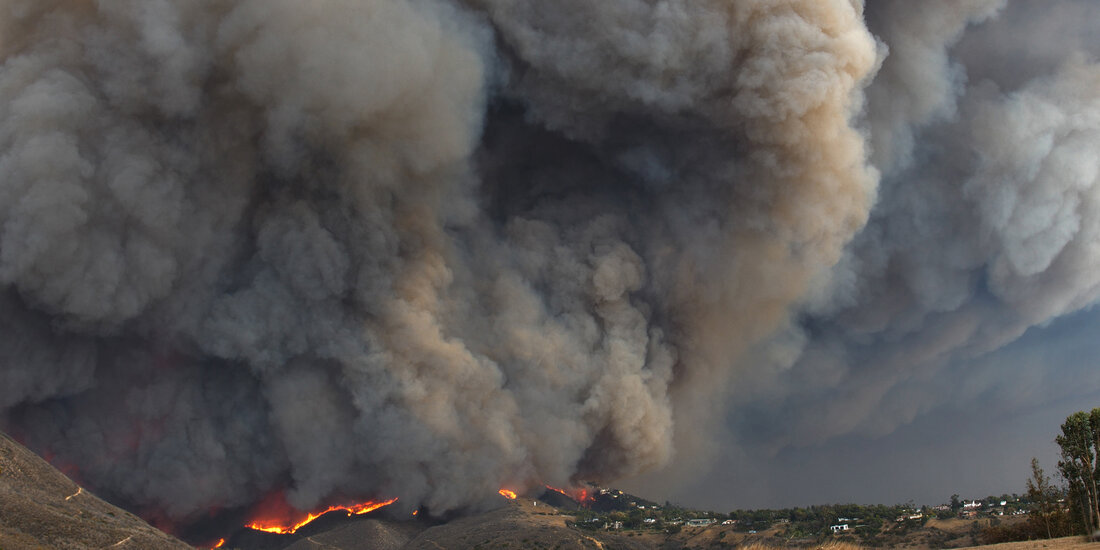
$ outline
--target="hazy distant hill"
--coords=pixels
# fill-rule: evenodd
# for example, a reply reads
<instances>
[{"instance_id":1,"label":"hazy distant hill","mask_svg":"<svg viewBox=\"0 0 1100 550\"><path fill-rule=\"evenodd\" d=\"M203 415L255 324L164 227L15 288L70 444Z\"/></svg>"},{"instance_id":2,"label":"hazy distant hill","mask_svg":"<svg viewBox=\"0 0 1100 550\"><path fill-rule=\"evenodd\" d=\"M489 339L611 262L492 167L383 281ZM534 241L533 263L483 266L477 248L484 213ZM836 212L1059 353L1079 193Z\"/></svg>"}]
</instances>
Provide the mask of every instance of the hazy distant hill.
<instances>
[{"instance_id":1,"label":"hazy distant hill","mask_svg":"<svg viewBox=\"0 0 1100 550\"><path fill-rule=\"evenodd\" d=\"M83 489L49 464L4 434L0 433L0 550L35 550L42 549L73 550L115 548L120 549L170 549L191 550L190 546L154 528L137 517L102 500Z\"/></svg>"}]
</instances>

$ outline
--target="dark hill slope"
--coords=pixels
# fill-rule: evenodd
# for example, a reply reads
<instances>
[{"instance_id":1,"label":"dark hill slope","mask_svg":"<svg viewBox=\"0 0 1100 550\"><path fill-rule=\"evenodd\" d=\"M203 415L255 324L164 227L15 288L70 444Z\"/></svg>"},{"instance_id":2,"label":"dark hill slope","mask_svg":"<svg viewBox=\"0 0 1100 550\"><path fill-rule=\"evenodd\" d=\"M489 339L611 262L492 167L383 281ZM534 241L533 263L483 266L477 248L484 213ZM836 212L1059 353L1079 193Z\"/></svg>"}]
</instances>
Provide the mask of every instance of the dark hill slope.
<instances>
[{"instance_id":1,"label":"dark hill slope","mask_svg":"<svg viewBox=\"0 0 1100 550\"><path fill-rule=\"evenodd\" d=\"M225 547L247 550L492 550L506 548L516 549L571 550L593 549L600 550L648 550L657 548L656 544L613 532L598 530L582 530L566 525L573 517L546 503L526 498L502 502L501 508L439 524L429 520L397 520L374 518L340 517L335 514L328 526L320 526L311 532L305 529L293 535L268 535L242 530L229 537Z\"/></svg>"},{"instance_id":2,"label":"dark hill slope","mask_svg":"<svg viewBox=\"0 0 1100 550\"><path fill-rule=\"evenodd\" d=\"M80 487L45 461L4 434L0 432L0 550L34 550L43 549L74 550L111 548L118 549L168 549L191 550L190 546L154 528L135 516L102 500Z\"/></svg>"},{"instance_id":3,"label":"dark hill slope","mask_svg":"<svg viewBox=\"0 0 1100 550\"><path fill-rule=\"evenodd\" d=\"M602 532L584 532L566 526L567 516L563 516L553 507L524 498L520 498L499 509L476 516L460 519L424 530L404 547L411 550L466 549L526 548L539 548L563 550L582 549L627 550L642 550L650 546L623 536Z\"/></svg>"},{"instance_id":4,"label":"dark hill slope","mask_svg":"<svg viewBox=\"0 0 1100 550\"><path fill-rule=\"evenodd\" d=\"M400 522L371 519L356 520L352 519L344 525L316 534L308 536L288 546L283 550L401 550L423 528L412 522Z\"/></svg>"}]
</instances>

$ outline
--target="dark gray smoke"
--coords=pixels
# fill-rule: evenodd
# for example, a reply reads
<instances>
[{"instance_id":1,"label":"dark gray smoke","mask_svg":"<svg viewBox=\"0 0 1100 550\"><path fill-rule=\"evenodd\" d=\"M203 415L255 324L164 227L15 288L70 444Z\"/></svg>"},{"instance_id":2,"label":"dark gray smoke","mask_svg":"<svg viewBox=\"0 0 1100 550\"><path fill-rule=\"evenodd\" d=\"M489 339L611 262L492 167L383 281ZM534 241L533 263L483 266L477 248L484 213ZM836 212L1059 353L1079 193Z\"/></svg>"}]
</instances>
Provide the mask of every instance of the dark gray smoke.
<instances>
[{"instance_id":1,"label":"dark gray smoke","mask_svg":"<svg viewBox=\"0 0 1100 550\"><path fill-rule=\"evenodd\" d=\"M368 1L35 2L5 2L0 82L1 280L5 284L2 405L8 428L77 466L90 482L141 508L187 522L212 507L239 507L285 488L291 505L305 510L335 496L399 496L406 510L425 504L434 514L475 505L505 486L519 489L628 475L666 465L673 453L677 423L690 424L710 413L743 350L770 333L866 221L875 185L860 133L849 124L861 105L860 87L876 63L876 46L851 2L603 3Z\"/></svg>"},{"instance_id":2,"label":"dark gray smoke","mask_svg":"<svg viewBox=\"0 0 1100 550\"><path fill-rule=\"evenodd\" d=\"M400 497L399 507L443 513L483 505L502 485L520 490L587 479L612 480L706 457L728 407L736 418L773 419L792 430L743 437L777 448L847 433L889 431L935 404L925 395L936 368L998 348L1036 324L1091 304L1100 292L1090 244L1100 238L1096 203L1097 69L1088 50L1023 76L985 63L989 40L966 41L969 24L1002 24L1015 33L1019 16L1000 2L884 2L825 1L255 0L10 0L0 5L0 337L0 425L77 468L86 482L150 514L191 523L212 509L246 507L280 490L301 510L341 497ZM1062 49L1053 46L1035 53L1037 66Z\"/></svg>"}]
</instances>

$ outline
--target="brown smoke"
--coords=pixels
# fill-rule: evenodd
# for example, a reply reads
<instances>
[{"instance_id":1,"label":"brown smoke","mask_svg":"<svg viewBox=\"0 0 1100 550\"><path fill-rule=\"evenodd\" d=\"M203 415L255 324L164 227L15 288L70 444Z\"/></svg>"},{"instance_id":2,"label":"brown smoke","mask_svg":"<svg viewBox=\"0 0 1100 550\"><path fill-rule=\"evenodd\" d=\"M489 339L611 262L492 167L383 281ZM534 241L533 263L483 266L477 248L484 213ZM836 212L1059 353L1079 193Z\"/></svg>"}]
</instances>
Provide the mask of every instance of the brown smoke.
<instances>
[{"instance_id":1,"label":"brown smoke","mask_svg":"<svg viewBox=\"0 0 1100 550\"><path fill-rule=\"evenodd\" d=\"M877 53L858 6L846 0L773 2L443 2L390 0L321 2L12 1L4 5L0 86L0 280L6 287L2 319L25 337L5 338L2 403L9 428L79 464L89 481L124 500L183 521L212 506L242 506L273 490L287 488L292 505L308 508L339 492L399 496L404 507L423 505L438 513L475 505L501 487L614 478L666 465L678 436L721 402L738 356L780 326L812 280L837 262L845 245L866 221L877 180L852 119L862 105L860 89L876 65Z\"/></svg>"}]
</instances>

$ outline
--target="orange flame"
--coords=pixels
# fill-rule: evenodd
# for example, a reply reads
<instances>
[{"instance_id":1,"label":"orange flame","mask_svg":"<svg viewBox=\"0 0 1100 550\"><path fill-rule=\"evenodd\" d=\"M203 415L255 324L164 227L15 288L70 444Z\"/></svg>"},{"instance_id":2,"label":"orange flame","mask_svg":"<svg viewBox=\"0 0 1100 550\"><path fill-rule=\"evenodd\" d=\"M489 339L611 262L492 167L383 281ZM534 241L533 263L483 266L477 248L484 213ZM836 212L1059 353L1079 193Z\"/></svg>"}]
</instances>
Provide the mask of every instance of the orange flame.
<instances>
[{"instance_id":1,"label":"orange flame","mask_svg":"<svg viewBox=\"0 0 1100 550\"><path fill-rule=\"evenodd\" d=\"M553 487L549 485L545 485L545 487L549 490L557 492L563 495L568 497L569 496L566 492L565 490L559 488Z\"/></svg>"},{"instance_id":2,"label":"orange flame","mask_svg":"<svg viewBox=\"0 0 1100 550\"><path fill-rule=\"evenodd\" d=\"M225 544L226 540L222 538L218 540L218 541L213 547L212 545L212 549L216 549L220 548Z\"/></svg>"},{"instance_id":3,"label":"orange flame","mask_svg":"<svg viewBox=\"0 0 1100 550\"><path fill-rule=\"evenodd\" d=\"M558 488L548 485L544 486L549 490L554 491L574 500L580 504L586 506L594 499L590 498L587 490L582 488L572 490L572 494L563 489Z\"/></svg>"},{"instance_id":4,"label":"orange flame","mask_svg":"<svg viewBox=\"0 0 1100 550\"><path fill-rule=\"evenodd\" d=\"M515 492L505 489L499 489L499 494L509 499L513 500L517 498L517 494Z\"/></svg>"},{"instance_id":5,"label":"orange flame","mask_svg":"<svg viewBox=\"0 0 1100 550\"><path fill-rule=\"evenodd\" d=\"M394 498L389 500L380 502L368 501L364 503L347 506L331 506L324 510L308 514L304 519L291 524L283 524L271 521L260 520L249 523L244 527L259 531L280 534L291 534L325 514L331 512L343 510L348 516L365 514L396 502L399 498Z\"/></svg>"}]
</instances>

